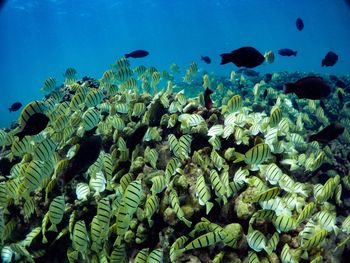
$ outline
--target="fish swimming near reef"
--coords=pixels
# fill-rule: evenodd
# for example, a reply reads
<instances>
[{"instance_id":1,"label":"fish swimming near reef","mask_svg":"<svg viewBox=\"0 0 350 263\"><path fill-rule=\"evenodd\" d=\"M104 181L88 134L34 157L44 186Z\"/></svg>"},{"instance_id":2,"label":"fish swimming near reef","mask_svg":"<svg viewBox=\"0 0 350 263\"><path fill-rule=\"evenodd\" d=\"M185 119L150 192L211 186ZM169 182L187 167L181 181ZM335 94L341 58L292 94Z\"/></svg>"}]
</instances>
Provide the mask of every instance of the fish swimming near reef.
<instances>
[{"instance_id":1,"label":"fish swimming near reef","mask_svg":"<svg viewBox=\"0 0 350 263\"><path fill-rule=\"evenodd\" d=\"M208 110L212 108L213 103L210 97L211 94L213 94L213 90L211 90L211 89L207 87L205 91L204 92L204 98L205 106Z\"/></svg>"},{"instance_id":2,"label":"fish swimming near reef","mask_svg":"<svg viewBox=\"0 0 350 263\"><path fill-rule=\"evenodd\" d=\"M310 76L311 77L306 77L298 80L297 82L293 83L288 83L284 84L284 93L286 94L291 93L295 93L298 97L299 99L303 98L315 100L320 99L326 97L331 93L331 89L329 85L328 84L324 82L323 78Z\"/></svg>"},{"instance_id":3,"label":"fish swimming near reef","mask_svg":"<svg viewBox=\"0 0 350 263\"><path fill-rule=\"evenodd\" d=\"M256 77L260 75L260 73L254 70L243 68L238 70L237 69L236 73L242 73L247 76L252 77Z\"/></svg>"},{"instance_id":4,"label":"fish swimming near reef","mask_svg":"<svg viewBox=\"0 0 350 263\"><path fill-rule=\"evenodd\" d=\"M326 54L326 55L322 60L322 64L321 62L322 67L324 66L328 67L330 66L334 66L338 60L338 55L335 53L331 51Z\"/></svg>"},{"instance_id":5,"label":"fish swimming near reef","mask_svg":"<svg viewBox=\"0 0 350 263\"><path fill-rule=\"evenodd\" d=\"M18 136L20 140L22 140L24 136L31 135L35 135L39 133L46 128L47 125L49 121L49 119L45 114L41 113L36 113L32 115L31 115L27 121L24 127L20 132L15 135Z\"/></svg>"},{"instance_id":6,"label":"fish swimming near reef","mask_svg":"<svg viewBox=\"0 0 350 263\"><path fill-rule=\"evenodd\" d=\"M22 107L22 103L20 102L16 102L14 103L13 103L9 109L9 112L13 112L17 111Z\"/></svg>"},{"instance_id":7,"label":"fish swimming near reef","mask_svg":"<svg viewBox=\"0 0 350 263\"><path fill-rule=\"evenodd\" d=\"M296 20L296 28L300 31L302 31L304 27L304 23L302 19L298 17Z\"/></svg>"},{"instance_id":8,"label":"fish swimming near reef","mask_svg":"<svg viewBox=\"0 0 350 263\"><path fill-rule=\"evenodd\" d=\"M309 141L317 141L323 143L328 143L333 140L335 139L343 133L345 129L340 123L339 123L336 122L329 125L323 129L319 132L315 134L309 136Z\"/></svg>"},{"instance_id":9,"label":"fish swimming near reef","mask_svg":"<svg viewBox=\"0 0 350 263\"><path fill-rule=\"evenodd\" d=\"M201 60L205 62L206 64L210 64L211 62L211 61L210 57L206 56L201 56Z\"/></svg>"},{"instance_id":10,"label":"fish swimming near reef","mask_svg":"<svg viewBox=\"0 0 350 263\"><path fill-rule=\"evenodd\" d=\"M127 54L125 54L125 58L130 58L128 57L135 58L141 58L145 57L149 55L149 52L144 50L136 50Z\"/></svg>"},{"instance_id":11,"label":"fish swimming near reef","mask_svg":"<svg viewBox=\"0 0 350 263\"><path fill-rule=\"evenodd\" d=\"M97 135L92 135L94 136L85 137L80 141L78 150L74 157L71 159L66 170L62 173L62 180L65 185L74 178L78 174L86 171L97 159L100 153L102 145L102 140L101 136Z\"/></svg>"},{"instance_id":12,"label":"fish swimming near reef","mask_svg":"<svg viewBox=\"0 0 350 263\"><path fill-rule=\"evenodd\" d=\"M282 49L281 48L278 52L279 55L284 56L295 56L297 55L297 51L294 51L290 49L286 48Z\"/></svg>"},{"instance_id":13,"label":"fish swimming near reef","mask_svg":"<svg viewBox=\"0 0 350 263\"><path fill-rule=\"evenodd\" d=\"M265 61L265 57L257 50L253 47L241 47L241 48L234 50L230 53L224 53L220 55L222 59L221 61L221 65L226 64L231 62L234 64L238 67L254 68L255 67L260 65Z\"/></svg>"}]
</instances>

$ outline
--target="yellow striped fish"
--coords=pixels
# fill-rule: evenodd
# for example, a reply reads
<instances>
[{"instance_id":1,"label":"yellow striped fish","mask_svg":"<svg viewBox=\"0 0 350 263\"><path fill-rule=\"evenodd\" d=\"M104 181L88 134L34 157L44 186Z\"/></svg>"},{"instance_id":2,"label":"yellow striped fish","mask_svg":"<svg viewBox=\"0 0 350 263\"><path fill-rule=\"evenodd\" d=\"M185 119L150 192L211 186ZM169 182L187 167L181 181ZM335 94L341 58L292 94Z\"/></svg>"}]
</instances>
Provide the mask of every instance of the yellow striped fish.
<instances>
[{"instance_id":1,"label":"yellow striped fish","mask_svg":"<svg viewBox=\"0 0 350 263\"><path fill-rule=\"evenodd\" d=\"M211 196L210 191L208 187L205 182L205 179L203 175L199 175L197 178L196 187L196 196L198 197L199 203L202 206L206 205L206 214L208 215L210 211L214 205L210 200Z\"/></svg>"},{"instance_id":2,"label":"yellow striped fish","mask_svg":"<svg viewBox=\"0 0 350 263\"><path fill-rule=\"evenodd\" d=\"M226 193L226 188L222 182L217 171L213 169L213 170L210 171L210 179L212 186L215 191L216 195L221 199L223 200L224 206L227 202Z\"/></svg>"},{"instance_id":3,"label":"yellow striped fish","mask_svg":"<svg viewBox=\"0 0 350 263\"><path fill-rule=\"evenodd\" d=\"M151 219L154 213L158 210L159 204L159 199L155 194L154 196L153 194L149 196L146 201L144 211L145 215L148 220L149 226L152 227L153 225L153 220Z\"/></svg>"},{"instance_id":4,"label":"yellow striped fish","mask_svg":"<svg viewBox=\"0 0 350 263\"><path fill-rule=\"evenodd\" d=\"M276 107L276 108L272 110L270 116L269 120L269 124L272 128L273 127L277 126L280 122L282 118L282 110L278 107Z\"/></svg>"},{"instance_id":5,"label":"yellow striped fish","mask_svg":"<svg viewBox=\"0 0 350 263\"><path fill-rule=\"evenodd\" d=\"M192 241L188 244L184 248L180 250L182 252L198 248L202 248L214 245L218 243L223 241L226 237L227 234L222 230L220 231L218 231L210 232L200 236Z\"/></svg>"},{"instance_id":6,"label":"yellow striped fish","mask_svg":"<svg viewBox=\"0 0 350 263\"><path fill-rule=\"evenodd\" d=\"M278 215L273 223L279 233L284 232L288 232L295 229L297 226L297 221L292 217L288 215Z\"/></svg>"},{"instance_id":7,"label":"yellow striped fish","mask_svg":"<svg viewBox=\"0 0 350 263\"><path fill-rule=\"evenodd\" d=\"M247 201L246 199L245 201L249 202L248 201L253 203L258 202L265 201L276 198L279 194L281 189L278 187L273 187L275 188L271 188L265 191L255 195L252 197L247 197Z\"/></svg>"},{"instance_id":8,"label":"yellow striped fish","mask_svg":"<svg viewBox=\"0 0 350 263\"><path fill-rule=\"evenodd\" d=\"M163 249L161 248L157 248L159 249L156 249L150 252L147 259L147 263L162 263L163 261Z\"/></svg>"},{"instance_id":9,"label":"yellow striped fish","mask_svg":"<svg viewBox=\"0 0 350 263\"><path fill-rule=\"evenodd\" d=\"M136 255L134 259L134 263L147 263L147 259L149 254L149 248L145 248L141 250L136 254Z\"/></svg>"},{"instance_id":10,"label":"yellow striped fish","mask_svg":"<svg viewBox=\"0 0 350 263\"><path fill-rule=\"evenodd\" d=\"M192 222L191 222L185 218L185 215L182 209L181 210L179 199L175 190L173 189L171 189L169 193L170 203L172 208L174 209L175 213L179 219L179 220L183 222L189 227L191 227Z\"/></svg>"},{"instance_id":11,"label":"yellow striped fish","mask_svg":"<svg viewBox=\"0 0 350 263\"><path fill-rule=\"evenodd\" d=\"M89 108L89 109L85 111L82 117L83 119L83 124L84 130L88 131L97 126L100 120L100 114L98 110L94 108Z\"/></svg>"},{"instance_id":12,"label":"yellow striped fish","mask_svg":"<svg viewBox=\"0 0 350 263\"><path fill-rule=\"evenodd\" d=\"M73 232L72 243L74 249L82 253L83 255L87 251L88 243L88 235L86 227L84 221L80 220L75 223Z\"/></svg>"},{"instance_id":13,"label":"yellow striped fish","mask_svg":"<svg viewBox=\"0 0 350 263\"><path fill-rule=\"evenodd\" d=\"M25 106L21 112L19 119L19 124L23 127L25 126L29 118L36 113L45 113L47 109L47 107L44 102L40 101L33 101L31 102Z\"/></svg>"},{"instance_id":14,"label":"yellow striped fish","mask_svg":"<svg viewBox=\"0 0 350 263\"><path fill-rule=\"evenodd\" d=\"M249 165L253 166L253 167L258 165L262 163L267 160L270 156L271 152L269 147L266 143L261 143L256 145L245 153L245 155L237 153L236 152L237 159L233 162L236 163L243 161Z\"/></svg>"},{"instance_id":15,"label":"yellow striped fish","mask_svg":"<svg viewBox=\"0 0 350 263\"><path fill-rule=\"evenodd\" d=\"M51 223L51 227L47 230L57 232L57 228L56 225L57 225L62 221L65 210L65 201L63 196L56 196L52 201L50 205L48 213L49 213L49 219Z\"/></svg>"},{"instance_id":16,"label":"yellow striped fish","mask_svg":"<svg viewBox=\"0 0 350 263\"><path fill-rule=\"evenodd\" d=\"M49 77L49 78L45 80L43 85L41 89L42 92L51 92L54 88L55 90L56 84L56 79L52 77Z\"/></svg>"},{"instance_id":17,"label":"yellow striped fish","mask_svg":"<svg viewBox=\"0 0 350 263\"><path fill-rule=\"evenodd\" d=\"M125 206L129 215L131 216L136 212L137 208L139 205L140 204L142 191L141 182L140 180L136 180L132 182L131 182L126 189L123 196L123 200L125 204Z\"/></svg>"},{"instance_id":18,"label":"yellow striped fish","mask_svg":"<svg viewBox=\"0 0 350 263\"><path fill-rule=\"evenodd\" d=\"M87 93L85 100L85 103L86 107L94 107L101 103L102 99L103 101L104 96L102 92L96 89L91 89L91 91Z\"/></svg>"}]
</instances>

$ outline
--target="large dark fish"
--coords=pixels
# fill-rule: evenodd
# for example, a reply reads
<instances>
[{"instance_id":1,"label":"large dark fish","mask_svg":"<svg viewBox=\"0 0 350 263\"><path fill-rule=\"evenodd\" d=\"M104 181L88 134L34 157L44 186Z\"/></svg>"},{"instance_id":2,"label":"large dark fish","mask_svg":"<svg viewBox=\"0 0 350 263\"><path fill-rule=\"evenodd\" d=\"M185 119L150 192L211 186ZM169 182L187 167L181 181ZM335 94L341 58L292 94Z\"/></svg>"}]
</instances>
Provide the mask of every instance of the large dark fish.
<instances>
[{"instance_id":1,"label":"large dark fish","mask_svg":"<svg viewBox=\"0 0 350 263\"><path fill-rule=\"evenodd\" d=\"M144 50L136 50L130 53L126 54L125 53L125 58L130 58L128 57L135 58L140 58L145 57L149 55L149 52Z\"/></svg>"},{"instance_id":2,"label":"large dark fish","mask_svg":"<svg viewBox=\"0 0 350 263\"><path fill-rule=\"evenodd\" d=\"M322 60L322 64L321 62L322 67L325 66L334 66L338 60L338 55L331 51L330 52L329 51L323 59Z\"/></svg>"},{"instance_id":3,"label":"large dark fish","mask_svg":"<svg viewBox=\"0 0 350 263\"><path fill-rule=\"evenodd\" d=\"M253 68L262 64L265 60L265 58L259 51L252 47L243 47L233 51L230 53L225 53L220 55L222 59L221 61L221 65L226 64L231 62L237 66L238 67L242 67Z\"/></svg>"},{"instance_id":4,"label":"large dark fish","mask_svg":"<svg viewBox=\"0 0 350 263\"><path fill-rule=\"evenodd\" d=\"M317 141L323 143L328 143L333 140L335 139L343 133L345 129L340 123L339 123L336 122L329 125L323 129L319 132L315 134L309 136L309 141Z\"/></svg>"},{"instance_id":5,"label":"large dark fish","mask_svg":"<svg viewBox=\"0 0 350 263\"><path fill-rule=\"evenodd\" d=\"M297 51L294 51L290 49L286 48L278 50L278 54L282 56L295 56L297 55Z\"/></svg>"},{"instance_id":6,"label":"large dark fish","mask_svg":"<svg viewBox=\"0 0 350 263\"><path fill-rule=\"evenodd\" d=\"M137 144L141 143L142 140L144 136L148 129L148 125L143 124L138 127L138 129L137 127L133 133L127 136L126 136L125 140L127 148L129 148L130 155L135 148Z\"/></svg>"},{"instance_id":7,"label":"large dark fish","mask_svg":"<svg viewBox=\"0 0 350 263\"><path fill-rule=\"evenodd\" d=\"M298 17L296 20L296 26L299 31L302 31L304 27L304 23L302 19Z\"/></svg>"},{"instance_id":8,"label":"large dark fish","mask_svg":"<svg viewBox=\"0 0 350 263\"><path fill-rule=\"evenodd\" d=\"M213 90L211 90L211 89L207 87L205 91L204 92L204 98L205 106L208 110L212 108L213 103L210 97L210 96L213 92Z\"/></svg>"},{"instance_id":9,"label":"large dark fish","mask_svg":"<svg viewBox=\"0 0 350 263\"><path fill-rule=\"evenodd\" d=\"M62 178L63 184L65 184L72 180L77 174L84 172L96 161L99 155L102 145L102 137L98 135L94 135L89 137L85 137L81 140L79 144L79 148L75 156L71 159L67 168L63 173Z\"/></svg>"},{"instance_id":10,"label":"large dark fish","mask_svg":"<svg viewBox=\"0 0 350 263\"><path fill-rule=\"evenodd\" d=\"M300 98L312 99L313 100L320 99L324 97L326 97L330 94L331 90L330 86L324 82L324 80L320 77L304 77L306 78L299 79L297 82L293 83L288 83L284 84L284 93L286 94L290 93L294 93Z\"/></svg>"},{"instance_id":11,"label":"large dark fish","mask_svg":"<svg viewBox=\"0 0 350 263\"><path fill-rule=\"evenodd\" d=\"M13 103L9 109L9 112L13 112L18 110L22 107L22 103L18 102L14 102L16 103Z\"/></svg>"},{"instance_id":12,"label":"large dark fish","mask_svg":"<svg viewBox=\"0 0 350 263\"><path fill-rule=\"evenodd\" d=\"M201 60L208 64L212 63L211 62L211 59L207 56L201 56Z\"/></svg>"},{"instance_id":13,"label":"large dark fish","mask_svg":"<svg viewBox=\"0 0 350 263\"><path fill-rule=\"evenodd\" d=\"M46 128L47 125L49 121L49 119L45 114L41 113L36 113L30 116L21 132L17 133L16 136L18 136L20 140L22 140L24 136L31 135L35 135L39 133Z\"/></svg>"}]
</instances>

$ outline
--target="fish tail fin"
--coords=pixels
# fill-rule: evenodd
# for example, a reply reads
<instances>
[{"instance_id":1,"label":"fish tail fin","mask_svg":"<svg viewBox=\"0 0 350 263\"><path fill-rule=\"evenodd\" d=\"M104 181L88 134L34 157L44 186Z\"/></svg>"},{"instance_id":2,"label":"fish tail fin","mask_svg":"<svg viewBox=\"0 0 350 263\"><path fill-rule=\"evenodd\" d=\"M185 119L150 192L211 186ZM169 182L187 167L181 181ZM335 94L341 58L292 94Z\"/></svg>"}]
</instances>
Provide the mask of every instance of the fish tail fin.
<instances>
[{"instance_id":1,"label":"fish tail fin","mask_svg":"<svg viewBox=\"0 0 350 263\"><path fill-rule=\"evenodd\" d=\"M212 208L213 208L214 204L213 203L208 201L206 204L206 214L208 215Z\"/></svg>"},{"instance_id":2,"label":"fish tail fin","mask_svg":"<svg viewBox=\"0 0 350 263\"><path fill-rule=\"evenodd\" d=\"M284 84L284 92L285 94L292 93L294 90L294 84L292 83L288 83Z\"/></svg>"},{"instance_id":3,"label":"fish tail fin","mask_svg":"<svg viewBox=\"0 0 350 263\"><path fill-rule=\"evenodd\" d=\"M231 62L231 53L224 53L220 55L221 57L221 63L220 63L221 65L226 64Z\"/></svg>"}]
</instances>

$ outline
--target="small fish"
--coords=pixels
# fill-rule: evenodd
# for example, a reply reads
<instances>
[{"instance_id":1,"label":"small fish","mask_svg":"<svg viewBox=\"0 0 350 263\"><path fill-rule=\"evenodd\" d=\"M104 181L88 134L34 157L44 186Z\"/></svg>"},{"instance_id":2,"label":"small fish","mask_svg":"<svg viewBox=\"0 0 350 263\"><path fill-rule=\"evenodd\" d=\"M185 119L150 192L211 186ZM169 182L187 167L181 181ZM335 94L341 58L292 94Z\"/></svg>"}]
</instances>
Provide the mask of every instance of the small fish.
<instances>
[{"instance_id":1,"label":"small fish","mask_svg":"<svg viewBox=\"0 0 350 263\"><path fill-rule=\"evenodd\" d=\"M9 112L13 112L17 111L22 107L22 103L20 102L16 102L14 103L13 103L9 109Z\"/></svg>"},{"instance_id":2,"label":"small fish","mask_svg":"<svg viewBox=\"0 0 350 263\"><path fill-rule=\"evenodd\" d=\"M79 144L80 145L78 150L74 157L71 160L65 172L63 173L62 178L64 184L68 183L74 176L78 174L87 170L97 159L100 153L100 150L102 146L102 140L101 136L93 136L95 135L85 138L83 138Z\"/></svg>"},{"instance_id":3,"label":"small fish","mask_svg":"<svg viewBox=\"0 0 350 263\"><path fill-rule=\"evenodd\" d=\"M201 56L201 60L205 62L206 64L210 64L211 63L211 59L207 56Z\"/></svg>"},{"instance_id":4,"label":"small fish","mask_svg":"<svg viewBox=\"0 0 350 263\"><path fill-rule=\"evenodd\" d=\"M265 58L259 51L252 47L244 47L234 50L230 53L224 53L220 55L222 57L221 64L222 65L231 62L237 66L238 67L242 67L253 68L262 64L265 60Z\"/></svg>"},{"instance_id":5,"label":"small fish","mask_svg":"<svg viewBox=\"0 0 350 263\"><path fill-rule=\"evenodd\" d=\"M213 104L212 99L211 101L210 95L213 94L213 90L211 90L211 89L207 87L205 91L204 92L204 98L205 106L208 110L212 108Z\"/></svg>"},{"instance_id":6,"label":"small fish","mask_svg":"<svg viewBox=\"0 0 350 263\"><path fill-rule=\"evenodd\" d=\"M331 90L330 86L326 83L324 82L323 78L319 77L315 77L311 76L312 77L306 77L298 80L297 82L293 83L286 83L284 86L284 93L286 94L291 93L295 93L298 97L299 99L303 98L317 100L315 99L320 99L324 97L326 97L330 94Z\"/></svg>"},{"instance_id":7,"label":"small fish","mask_svg":"<svg viewBox=\"0 0 350 263\"><path fill-rule=\"evenodd\" d=\"M315 134L309 136L309 142L313 141L317 141L323 143L328 143L333 140L335 139L343 133L345 129L340 123L339 123L336 122L329 125L323 129L319 132Z\"/></svg>"},{"instance_id":8,"label":"small fish","mask_svg":"<svg viewBox=\"0 0 350 263\"><path fill-rule=\"evenodd\" d=\"M144 50L136 50L127 54L125 54L125 58L130 58L128 57L135 58L141 58L145 57L149 55L149 52Z\"/></svg>"},{"instance_id":9,"label":"small fish","mask_svg":"<svg viewBox=\"0 0 350 263\"><path fill-rule=\"evenodd\" d=\"M328 52L324 58L323 60L322 58L322 64L321 62L322 67L324 66L328 67L330 66L334 66L338 60L338 55L331 51L329 52Z\"/></svg>"},{"instance_id":10,"label":"small fish","mask_svg":"<svg viewBox=\"0 0 350 263\"><path fill-rule=\"evenodd\" d=\"M297 55L297 51L294 51L290 49L286 48L278 50L278 54L282 56L295 56Z\"/></svg>"},{"instance_id":11,"label":"small fish","mask_svg":"<svg viewBox=\"0 0 350 263\"><path fill-rule=\"evenodd\" d=\"M269 51L267 51L264 55L265 58L268 63L273 63L275 59L275 56L273 51L271 50Z\"/></svg>"},{"instance_id":12,"label":"small fish","mask_svg":"<svg viewBox=\"0 0 350 263\"><path fill-rule=\"evenodd\" d=\"M31 135L35 135L39 133L46 128L47 125L49 121L49 119L45 114L41 113L34 113L34 114L30 116L21 132L17 133L16 136L18 136L20 140L22 140L24 136Z\"/></svg>"},{"instance_id":13,"label":"small fish","mask_svg":"<svg viewBox=\"0 0 350 263\"><path fill-rule=\"evenodd\" d=\"M298 17L296 20L296 28L300 31L302 31L304 27L304 23L302 19Z\"/></svg>"}]
</instances>

